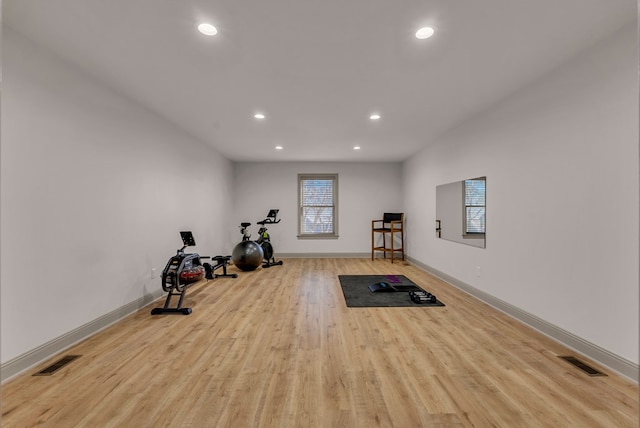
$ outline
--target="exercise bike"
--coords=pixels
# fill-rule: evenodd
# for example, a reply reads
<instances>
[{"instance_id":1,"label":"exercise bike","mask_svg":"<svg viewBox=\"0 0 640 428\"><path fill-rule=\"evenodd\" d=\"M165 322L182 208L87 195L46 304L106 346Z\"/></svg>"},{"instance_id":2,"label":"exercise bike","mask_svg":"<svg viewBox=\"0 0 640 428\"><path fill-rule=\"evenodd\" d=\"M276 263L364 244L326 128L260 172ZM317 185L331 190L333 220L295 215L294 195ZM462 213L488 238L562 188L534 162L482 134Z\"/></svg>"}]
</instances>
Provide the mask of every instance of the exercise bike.
<instances>
[{"instance_id":1,"label":"exercise bike","mask_svg":"<svg viewBox=\"0 0 640 428\"><path fill-rule=\"evenodd\" d=\"M277 265L283 265L283 260L276 261L274 257L274 252L273 247L270 241L270 236L267 230L266 224L276 224L280 222L280 218L276 220L279 209L271 209L265 219L257 222L257 224L261 226L258 232L258 238L256 241L262 248L264 255L264 261L261 267L266 268Z\"/></svg>"},{"instance_id":2,"label":"exercise bike","mask_svg":"<svg viewBox=\"0 0 640 428\"><path fill-rule=\"evenodd\" d=\"M184 246L178 249L176 255L170 258L162 273L162 287L164 291L168 293L163 308L153 308L150 314L154 315L168 313L180 313L186 315L192 313L192 308L183 308L182 305L188 286L198 281L204 277L205 273L205 268L201 262L201 258L198 253L187 254L184 252L185 248L197 245L191 231L184 231L180 233ZM178 301L175 307L170 307L171 301L174 296L178 297Z\"/></svg>"},{"instance_id":3,"label":"exercise bike","mask_svg":"<svg viewBox=\"0 0 640 428\"><path fill-rule=\"evenodd\" d=\"M273 255L274 251L270 241L270 236L267 230L266 224L276 224L281 221L276 218L279 210L275 209L271 209L265 219L256 223L262 226L259 230L259 238L253 242L249 229L252 223L244 222L240 224L240 231L243 236L242 241L234 247L232 256L233 262L240 270L247 271L252 271L256 269L261 265L266 268L276 265L282 265L283 261L275 261Z\"/></svg>"}]
</instances>

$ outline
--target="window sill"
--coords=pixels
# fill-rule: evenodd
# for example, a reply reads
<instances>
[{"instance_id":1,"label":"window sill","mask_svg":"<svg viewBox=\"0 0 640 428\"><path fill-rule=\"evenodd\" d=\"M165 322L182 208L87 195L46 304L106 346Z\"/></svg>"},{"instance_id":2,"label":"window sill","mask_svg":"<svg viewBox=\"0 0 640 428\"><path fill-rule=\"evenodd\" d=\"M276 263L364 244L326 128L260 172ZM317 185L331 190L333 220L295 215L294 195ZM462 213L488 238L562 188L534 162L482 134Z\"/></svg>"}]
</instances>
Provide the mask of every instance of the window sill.
<instances>
[{"instance_id":1,"label":"window sill","mask_svg":"<svg viewBox=\"0 0 640 428\"><path fill-rule=\"evenodd\" d=\"M340 235L334 234L314 234L312 235L306 234L302 235L297 235L298 240L299 239L309 239L313 240L322 239L338 239Z\"/></svg>"},{"instance_id":2,"label":"window sill","mask_svg":"<svg viewBox=\"0 0 640 428\"><path fill-rule=\"evenodd\" d=\"M485 234L463 234L462 237L464 239L485 239Z\"/></svg>"}]
</instances>

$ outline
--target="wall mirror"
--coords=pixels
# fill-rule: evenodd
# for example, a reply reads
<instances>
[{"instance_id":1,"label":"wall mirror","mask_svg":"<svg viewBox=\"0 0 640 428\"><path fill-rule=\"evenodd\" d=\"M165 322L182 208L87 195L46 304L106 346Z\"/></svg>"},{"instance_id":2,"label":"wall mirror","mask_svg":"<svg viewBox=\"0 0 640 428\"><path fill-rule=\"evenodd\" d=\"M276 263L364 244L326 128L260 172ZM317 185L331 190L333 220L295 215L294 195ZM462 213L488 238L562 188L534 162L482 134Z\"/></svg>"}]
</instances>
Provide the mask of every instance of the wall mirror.
<instances>
[{"instance_id":1,"label":"wall mirror","mask_svg":"<svg viewBox=\"0 0 640 428\"><path fill-rule=\"evenodd\" d=\"M485 248L486 232L485 228L486 218L486 177L479 177L436 186L436 237L443 239L481 248Z\"/></svg>"}]
</instances>

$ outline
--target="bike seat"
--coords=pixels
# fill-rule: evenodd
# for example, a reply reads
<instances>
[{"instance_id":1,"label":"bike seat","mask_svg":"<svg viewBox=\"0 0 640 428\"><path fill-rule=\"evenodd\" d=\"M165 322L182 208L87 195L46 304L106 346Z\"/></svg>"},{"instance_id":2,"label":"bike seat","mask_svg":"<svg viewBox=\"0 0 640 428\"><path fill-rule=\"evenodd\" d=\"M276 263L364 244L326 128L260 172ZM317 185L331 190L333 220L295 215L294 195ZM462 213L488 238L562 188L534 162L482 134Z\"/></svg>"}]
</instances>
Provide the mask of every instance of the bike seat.
<instances>
[{"instance_id":1,"label":"bike seat","mask_svg":"<svg viewBox=\"0 0 640 428\"><path fill-rule=\"evenodd\" d=\"M242 222L241 225L241 227L247 227L251 225L251 223L246 222Z\"/></svg>"}]
</instances>

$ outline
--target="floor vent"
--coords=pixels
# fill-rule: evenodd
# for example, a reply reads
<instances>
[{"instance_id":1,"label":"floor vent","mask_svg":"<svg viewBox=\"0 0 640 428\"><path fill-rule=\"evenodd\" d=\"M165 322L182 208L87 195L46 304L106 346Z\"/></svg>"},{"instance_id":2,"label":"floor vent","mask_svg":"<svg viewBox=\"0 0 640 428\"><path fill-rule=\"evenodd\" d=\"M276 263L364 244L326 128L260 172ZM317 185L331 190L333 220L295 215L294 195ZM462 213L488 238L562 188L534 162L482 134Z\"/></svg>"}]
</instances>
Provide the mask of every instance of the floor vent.
<instances>
[{"instance_id":1,"label":"floor vent","mask_svg":"<svg viewBox=\"0 0 640 428\"><path fill-rule=\"evenodd\" d=\"M588 365L576 358L572 356L558 356L562 359L580 369L590 376L607 376L606 374Z\"/></svg>"},{"instance_id":2,"label":"floor vent","mask_svg":"<svg viewBox=\"0 0 640 428\"><path fill-rule=\"evenodd\" d=\"M67 355L51 365L36 373L32 376L49 376L55 373L55 372L71 362L82 355Z\"/></svg>"}]
</instances>

